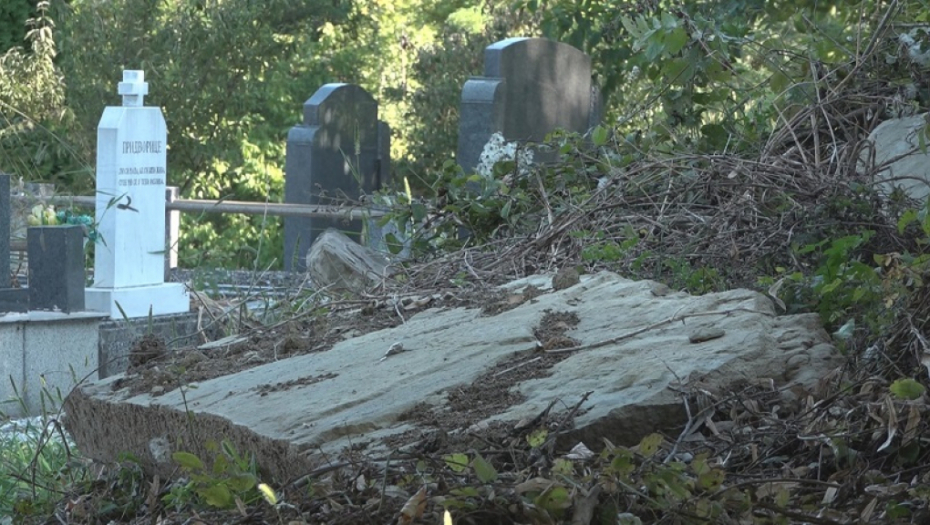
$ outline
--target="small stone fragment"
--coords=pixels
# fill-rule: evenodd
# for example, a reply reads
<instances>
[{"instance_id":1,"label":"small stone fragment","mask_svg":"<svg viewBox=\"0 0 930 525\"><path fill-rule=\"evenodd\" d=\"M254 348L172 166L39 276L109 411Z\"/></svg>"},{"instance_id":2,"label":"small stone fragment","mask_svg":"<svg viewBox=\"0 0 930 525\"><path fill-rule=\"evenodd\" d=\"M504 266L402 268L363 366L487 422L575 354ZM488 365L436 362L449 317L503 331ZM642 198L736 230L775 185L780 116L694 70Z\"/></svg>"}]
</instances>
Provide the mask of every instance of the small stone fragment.
<instances>
[{"instance_id":1,"label":"small stone fragment","mask_svg":"<svg viewBox=\"0 0 930 525\"><path fill-rule=\"evenodd\" d=\"M552 279L552 286L555 291L563 290L572 287L580 282L580 275L577 269L573 267L566 267L555 274Z\"/></svg>"},{"instance_id":2,"label":"small stone fragment","mask_svg":"<svg viewBox=\"0 0 930 525\"><path fill-rule=\"evenodd\" d=\"M693 344L705 342L723 337L726 333L724 329L712 327L710 328L700 328L693 332L689 336L689 342Z\"/></svg>"},{"instance_id":3,"label":"small stone fragment","mask_svg":"<svg viewBox=\"0 0 930 525\"><path fill-rule=\"evenodd\" d=\"M656 282L649 282L651 295L658 297L662 297L667 295L671 293L671 289L666 285L662 283Z\"/></svg>"},{"instance_id":4,"label":"small stone fragment","mask_svg":"<svg viewBox=\"0 0 930 525\"><path fill-rule=\"evenodd\" d=\"M161 358L167 353L167 347L163 339L150 333L137 340L131 347L129 355L129 363L131 367L139 367L153 360Z\"/></svg>"},{"instance_id":5,"label":"small stone fragment","mask_svg":"<svg viewBox=\"0 0 930 525\"><path fill-rule=\"evenodd\" d=\"M185 353L183 358L181 360L181 365L186 368L189 368L200 362L208 360L208 357L204 353L198 350L193 350Z\"/></svg>"}]
</instances>

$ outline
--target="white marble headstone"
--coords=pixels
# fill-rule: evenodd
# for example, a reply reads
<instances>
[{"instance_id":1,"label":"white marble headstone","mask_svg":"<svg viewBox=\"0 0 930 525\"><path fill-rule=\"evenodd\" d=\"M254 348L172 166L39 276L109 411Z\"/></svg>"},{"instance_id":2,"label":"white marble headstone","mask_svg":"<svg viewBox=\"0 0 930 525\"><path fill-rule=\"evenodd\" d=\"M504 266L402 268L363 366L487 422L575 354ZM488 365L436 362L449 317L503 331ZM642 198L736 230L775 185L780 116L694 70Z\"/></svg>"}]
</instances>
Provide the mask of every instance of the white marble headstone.
<instances>
[{"instance_id":1,"label":"white marble headstone","mask_svg":"<svg viewBox=\"0 0 930 525\"><path fill-rule=\"evenodd\" d=\"M182 284L164 282L165 254L165 206L167 129L160 107L144 107L144 98L149 90L142 71L125 71L117 89L122 98L122 106L106 107L98 127L96 190L96 219L99 238L95 247L94 286L87 289L87 308L110 312L113 317L121 316L138 317L153 314L186 312L190 303Z\"/></svg>"}]
</instances>

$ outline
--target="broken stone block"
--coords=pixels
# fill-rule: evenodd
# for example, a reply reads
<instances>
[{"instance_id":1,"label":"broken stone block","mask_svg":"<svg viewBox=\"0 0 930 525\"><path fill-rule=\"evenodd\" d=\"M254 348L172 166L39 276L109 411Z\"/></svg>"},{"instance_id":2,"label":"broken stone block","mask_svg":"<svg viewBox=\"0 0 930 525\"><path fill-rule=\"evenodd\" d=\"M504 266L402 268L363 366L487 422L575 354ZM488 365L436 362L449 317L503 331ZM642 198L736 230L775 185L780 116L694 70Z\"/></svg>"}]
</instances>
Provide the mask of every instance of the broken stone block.
<instances>
[{"instance_id":1,"label":"broken stone block","mask_svg":"<svg viewBox=\"0 0 930 525\"><path fill-rule=\"evenodd\" d=\"M365 292L389 277L390 271L389 263L379 252L360 245L336 229L328 229L315 240L308 253L306 261L307 269L314 284L319 289L334 291Z\"/></svg>"}]
</instances>

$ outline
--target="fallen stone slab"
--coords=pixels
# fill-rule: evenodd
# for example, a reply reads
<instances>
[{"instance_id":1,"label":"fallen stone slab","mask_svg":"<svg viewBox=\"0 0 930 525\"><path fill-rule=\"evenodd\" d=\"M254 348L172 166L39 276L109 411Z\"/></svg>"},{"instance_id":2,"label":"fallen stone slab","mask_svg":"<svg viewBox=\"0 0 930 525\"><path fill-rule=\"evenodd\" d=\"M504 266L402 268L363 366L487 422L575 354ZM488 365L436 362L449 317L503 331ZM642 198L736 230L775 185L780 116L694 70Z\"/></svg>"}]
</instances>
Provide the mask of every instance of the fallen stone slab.
<instances>
[{"instance_id":1,"label":"fallen stone slab","mask_svg":"<svg viewBox=\"0 0 930 525\"><path fill-rule=\"evenodd\" d=\"M124 452L134 454L147 469L169 476L175 469L170 452L182 450L209 457L202 446L209 440L229 439L237 450L254 454L264 472L278 480L292 479L331 459L347 446L373 454L384 451L388 440L425 423L416 416L427 411L465 426L495 420L517 421L535 416L556 400L557 407L569 406L588 396L565 439L600 446L603 436L618 444L635 444L645 433L680 430L687 420L679 392L693 384L714 393L767 377L788 396L797 387L811 388L841 362L815 315L776 316L770 299L747 289L692 297L650 281L634 282L606 272L582 277L581 283L555 292L526 294L530 299L492 316L475 309L427 310L408 319L403 325L342 341L326 352L293 357L161 394L131 394L116 376L75 389L66 401L66 426L85 456L111 462ZM542 282L538 277L511 286L511 290Z\"/></svg>"}]
</instances>

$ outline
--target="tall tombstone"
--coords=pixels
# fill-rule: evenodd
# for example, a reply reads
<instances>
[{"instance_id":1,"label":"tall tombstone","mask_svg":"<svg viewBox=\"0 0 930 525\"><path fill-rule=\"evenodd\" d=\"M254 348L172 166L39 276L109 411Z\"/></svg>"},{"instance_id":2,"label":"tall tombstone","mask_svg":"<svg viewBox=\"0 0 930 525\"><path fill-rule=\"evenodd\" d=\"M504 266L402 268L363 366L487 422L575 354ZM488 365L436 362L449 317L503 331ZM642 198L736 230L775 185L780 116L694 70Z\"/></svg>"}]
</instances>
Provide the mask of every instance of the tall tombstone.
<instances>
[{"instance_id":1,"label":"tall tombstone","mask_svg":"<svg viewBox=\"0 0 930 525\"><path fill-rule=\"evenodd\" d=\"M463 87L460 110L460 122L457 161L466 171L474 169L478 164L480 155L492 134L501 131L506 141L542 142L547 134L557 129L585 132L598 121L599 113L596 87L592 83L591 59L586 54L570 45L543 38L510 38L488 46L485 50L484 76L470 78Z\"/></svg>"},{"instance_id":2,"label":"tall tombstone","mask_svg":"<svg viewBox=\"0 0 930 525\"><path fill-rule=\"evenodd\" d=\"M12 215L10 174L0 173L0 264L0 289L5 289L9 287L11 283L10 262L10 247Z\"/></svg>"},{"instance_id":3,"label":"tall tombstone","mask_svg":"<svg viewBox=\"0 0 930 525\"><path fill-rule=\"evenodd\" d=\"M303 123L292 128L287 137L285 172L285 202L290 203L321 205L341 205L346 199L356 201L363 194L369 194L380 189L389 182L390 164L390 131L388 125L378 120L378 104L369 93L357 85L332 83L323 86L303 105ZM286 271L304 271L306 267L306 255L312 242L328 228L337 228L357 240L362 230L362 222L335 218L289 217L284 218L284 266Z\"/></svg>"},{"instance_id":4,"label":"tall tombstone","mask_svg":"<svg viewBox=\"0 0 930 525\"><path fill-rule=\"evenodd\" d=\"M189 297L182 283L164 283L165 263L165 211L167 130L160 107L144 107L144 97L148 92L148 85L144 80L144 71L123 71L123 82L119 83L118 92L122 97L122 106L106 107L98 126L95 220L99 237L95 249L93 286L86 289L86 307L90 310L105 312L114 318L169 314L189 311Z\"/></svg>"}]
</instances>

